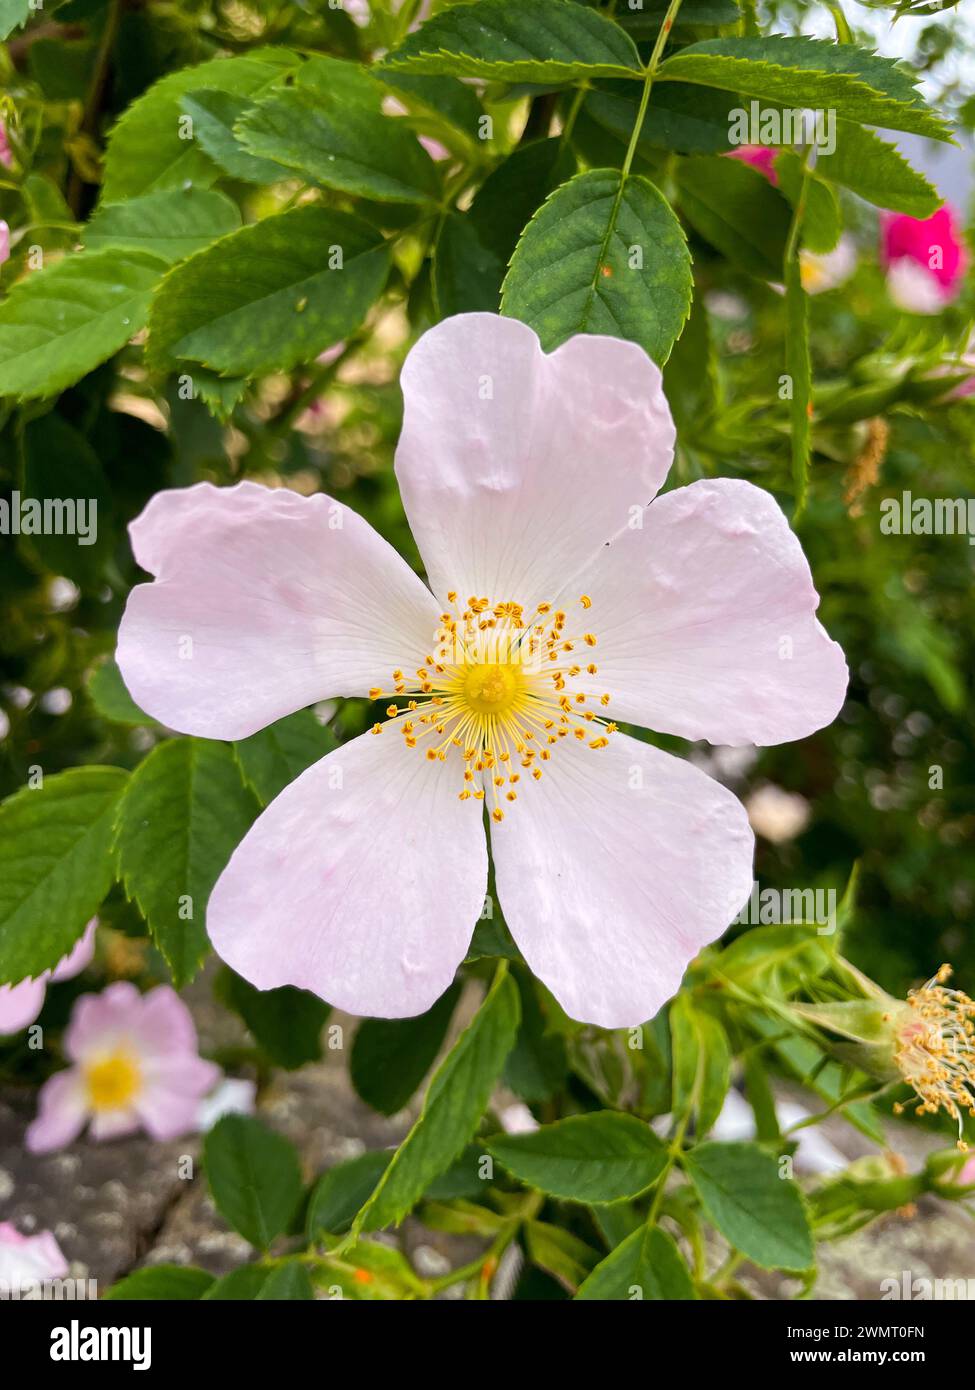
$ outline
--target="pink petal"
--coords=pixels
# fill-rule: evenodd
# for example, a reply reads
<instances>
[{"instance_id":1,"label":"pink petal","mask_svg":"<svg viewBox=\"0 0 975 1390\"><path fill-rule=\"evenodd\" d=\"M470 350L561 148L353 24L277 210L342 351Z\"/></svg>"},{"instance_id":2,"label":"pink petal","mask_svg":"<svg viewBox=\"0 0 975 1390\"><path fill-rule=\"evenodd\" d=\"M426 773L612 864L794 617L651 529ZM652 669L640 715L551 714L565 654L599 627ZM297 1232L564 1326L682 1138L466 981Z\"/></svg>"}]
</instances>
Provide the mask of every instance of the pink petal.
<instances>
[{"instance_id":1,"label":"pink petal","mask_svg":"<svg viewBox=\"0 0 975 1390\"><path fill-rule=\"evenodd\" d=\"M52 1232L42 1231L33 1236L22 1235L11 1223L3 1222L0 1226L0 1279L8 1290L29 1281L60 1278L68 1273L68 1264Z\"/></svg>"},{"instance_id":2,"label":"pink petal","mask_svg":"<svg viewBox=\"0 0 975 1390\"><path fill-rule=\"evenodd\" d=\"M529 966L573 1019L609 1028L634 1026L650 1019L677 990L688 962L707 944L722 934L751 890L753 838L743 807L730 792L685 761L617 732L599 751L568 737L555 748L541 780L528 785L502 823L490 826L497 888L503 915Z\"/></svg>"},{"instance_id":3,"label":"pink petal","mask_svg":"<svg viewBox=\"0 0 975 1390\"><path fill-rule=\"evenodd\" d=\"M833 721L843 702L849 676L841 648L830 639L814 614L819 601L803 551L772 496L745 481L718 479L697 482L659 497L644 514L642 528L628 529L603 552L581 582L593 605L585 620L599 641L592 655L599 669L593 685L611 695L608 716L690 739L706 739L717 744L772 744L801 738Z\"/></svg>"},{"instance_id":4,"label":"pink petal","mask_svg":"<svg viewBox=\"0 0 975 1390\"><path fill-rule=\"evenodd\" d=\"M401 375L405 412L395 466L407 514L435 593L515 601L532 610L537 602L557 599L567 581L628 521L632 508L645 506L660 488L673 459L674 429L658 369L636 344L606 337L580 335L546 357L533 330L515 320L480 312L449 318L427 332L410 352Z\"/></svg>"},{"instance_id":5,"label":"pink petal","mask_svg":"<svg viewBox=\"0 0 975 1390\"><path fill-rule=\"evenodd\" d=\"M290 983L307 989L353 1014L394 1017L418 1014L430 1007L450 983L470 941L486 890L487 860L481 802L458 800L463 765L459 755L444 763L427 761L421 748L409 749L394 729L353 739L311 767L277 797L245 836L211 894L207 916L208 931L218 955L261 990Z\"/></svg>"},{"instance_id":6,"label":"pink petal","mask_svg":"<svg viewBox=\"0 0 975 1390\"><path fill-rule=\"evenodd\" d=\"M71 1060L83 1062L89 1055L109 1049L123 1039L130 1040L141 1010L142 997L135 985L128 981L118 981L109 985L99 994L85 994L76 1001L63 1041L64 1051Z\"/></svg>"},{"instance_id":7,"label":"pink petal","mask_svg":"<svg viewBox=\"0 0 975 1390\"><path fill-rule=\"evenodd\" d=\"M418 666L430 648L440 612L431 595L393 549L358 514L320 494L310 498L245 482L222 490L207 484L157 494L129 529L138 563L157 576L155 581L132 589L119 631L117 660L132 697L149 714L181 732L226 739L241 738L310 703L329 696L364 696L372 686L388 686L393 668Z\"/></svg>"},{"instance_id":8,"label":"pink petal","mask_svg":"<svg viewBox=\"0 0 975 1390\"><path fill-rule=\"evenodd\" d=\"M142 1124L150 1136L158 1140L173 1138L196 1129L198 1112L201 1099L215 1084L220 1075L219 1068L198 1058L183 1063L148 1081L135 1104Z\"/></svg>"},{"instance_id":9,"label":"pink petal","mask_svg":"<svg viewBox=\"0 0 975 1390\"><path fill-rule=\"evenodd\" d=\"M38 1114L25 1133L25 1146L30 1153L44 1153L63 1147L73 1141L82 1130L88 1115L83 1083L80 1073L73 1068L55 1074L41 1088L38 1098Z\"/></svg>"},{"instance_id":10,"label":"pink petal","mask_svg":"<svg viewBox=\"0 0 975 1390\"><path fill-rule=\"evenodd\" d=\"M196 1028L188 1007L172 987L162 984L142 996L134 1031L140 1055L145 1058L163 1062L176 1058L190 1057L196 1060L198 1047Z\"/></svg>"},{"instance_id":11,"label":"pink petal","mask_svg":"<svg viewBox=\"0 0 975 1390\"><path fill-rule=\"evenodd\" d=\"M97 1142L108 1141L138 1132L140 1125L140 1118L134 1106L116 1109L97 1111L92 1114L89 1130L90 1139Z\"/></svg>"},{"instance_id":12,"label":"pink petal","mask_svg":"<svg viewBox=\"0 0 975 1390\"><path fill-rule=\"evenodd\" d=\"M13 1034L33 1023L40 1013L46 993L46 975L35 979L26 979L14 985L7 985L0 987L0 1035Z\"/></svg>"},{"instance_id":13,"label":"pink petal","mask_svg":"<svg viewBox=\"0 0 975 1390\"><path fill-rule=\"evenodd\" d=\"M53 982L61 982L73 978L82 972L90 963L94 955L97 917L88 923L85 931L72 949L53 970L50 977Z\"/></svg>"}]
</instances>

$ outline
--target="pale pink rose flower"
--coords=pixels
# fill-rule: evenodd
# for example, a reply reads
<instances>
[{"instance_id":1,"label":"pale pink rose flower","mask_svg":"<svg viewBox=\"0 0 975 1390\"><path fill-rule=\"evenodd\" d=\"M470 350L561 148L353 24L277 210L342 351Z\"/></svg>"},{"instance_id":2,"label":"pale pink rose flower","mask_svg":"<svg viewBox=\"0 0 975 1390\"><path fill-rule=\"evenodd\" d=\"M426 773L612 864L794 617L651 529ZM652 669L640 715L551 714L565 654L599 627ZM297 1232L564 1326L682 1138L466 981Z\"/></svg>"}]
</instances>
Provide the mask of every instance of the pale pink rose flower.
<instances>
[{"instance_id":1,"label":"pale pink rose flower","mask_svg":"<svg viewBox=\"0 0 975 1390\"><path fill-rule=\"evenodd\" d=\"M65 981L78 975L90 964L94 953L97 918L89 922L83 934L72 949L53 970L44 972L35 979L26 979L16 984L0 986L0 1035L11 1034L29 1026L39 1015L44 1002L48 983Z\"/></svg>"},{"instance_id":2,"label":"pale pink rose flower","mask_svg":"<svg viewBox=\"0 0 975 1390\"><path fill-rule=\"evenodd\" d=\"M68 1264L53 1234L47 1230L32 1236L22 1234L10 1222L0 1222L0 1284L9 1289L18 1288L44 1280L64 1277L68 1272Z\"/></svg>"},{"instance_id":3,"label":"pale pink rose flower","mask_svg":"<svg viewBox=\"0 0 975 1390\"><path fill-rule=\"evenodd\" d=\"M929 314L938 313L960 294L967 267L967 254L957 213L947 203L926 219L918 219L902 214L884 213L881 218L881 263L887 270L888 291L896 304L910 312Z\"/></svg>"},{"instance_id":4,"label":"pale pink rose flower","mask_svg":"<svg viewBox=\"0 0 975 1390\"><path fill-rule=\"evenodd\" d=\"M131 591L119 632L118 663L139 706L171 728L205 737L240 739L325 696L390 698L403 712L325 756L282 792L243 838L211 895L206 924L216 951L257 988L296 984L353 1013L396 1018L426 1011L452 981L483 905L487 881L486 804L501 911L529 965L573 1018L613 1028L644 1022L676 991L688 962L732 920L751 890L753 835L735 796L687 762L618 731L612 719L719 744L768 744L802 738L835 718L848 684L844 656L816 619L818 599L801 547L771 495L743 480L702 480L655 498L672 464L675 433L658 366L633 342L581 335L545 355L533 330L514 319L476 312L442 321L415 344L402 370L405 415L395 463L405 509L429 576L429 588L362 518L333 499L242 483L226 489L206 484L157 494L129 529L137 562L156 579ZM184 635L193 636L193 661L179 657Z\"/></svg>"},{"instance_id":5,"label":"pale pink rose flower","mask_svg":"<svg viewBox=\"0 0 975 1390\"><path fill-rule=\"evenodd\" d=\"M777 147L758 145L743 145L729 152L728 157L741 161L756 169L766 177L771 184L778 186L778 176L773 163L781 151Z\"/></svg>"},{"instance_id":6,"label":"pale pink rose flower","mask_svg":"<svg viewBox=\"0 0 975 1390\"><path fill-rule=\"evenodd\" d=\"M0 265L9 260L10 254L10 231L9 226L5 220L0 219Z\"/></svg>"},{"instance_id":7,"label":"pale pink rose flower","mask_svg":"<svg viewBox=\"0 0 975 1390\"><path fill-rule=\"evenodd\" d=\"M76 1003L62 1044L71 1066L50 1078L40 1090L38 1116L26 1131L26 1148L33 1153L47 1152L72 1142L90 1120L91 1137L96 1140L110 1139L143 1129L155 1140L171 1139L195 1129L199 1102L221 1077L219 1068L198 1056L196 1031L188 1008L170 986L159 986L142 996L132 983L125 981L110 984L100 995L84 995Z\"/></svg>"}]
</instances>

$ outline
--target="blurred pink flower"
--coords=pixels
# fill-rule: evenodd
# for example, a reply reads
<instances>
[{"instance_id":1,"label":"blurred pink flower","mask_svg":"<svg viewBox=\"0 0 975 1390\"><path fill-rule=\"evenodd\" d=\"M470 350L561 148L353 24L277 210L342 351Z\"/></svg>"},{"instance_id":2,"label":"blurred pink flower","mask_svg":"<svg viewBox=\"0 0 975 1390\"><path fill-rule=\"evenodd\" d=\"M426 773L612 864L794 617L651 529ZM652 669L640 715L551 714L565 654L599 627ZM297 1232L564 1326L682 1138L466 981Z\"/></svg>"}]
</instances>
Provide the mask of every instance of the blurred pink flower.
<instances>
[{"instance_id":1,"label":"blurred pink flower","mask_svg":"<svg viewBox=\"0 0 975 1390\"><path fill-rule=\"evenodd\" d=\"M40 1015L48 982L60 982L75 977L87 967L93 957L97 919L92 919L70 953L51 971L44 972L35 979L26 979L16 984L0 986L0 1035L15 1033L29 1026Z\"/></svg>"},{"instance_id":2,"label":"blurred pink flower","mask_svg":"<svg viewBox=\"0 0 975 1390\"><path fill-rule=\"evenodd\" d=\"M10 254L10 232L8 224L5 220L0 219L0 265L9 260Z\"/></svg>"},{"instance_id":3,"label":"blurred pink flower","mask_svg":"<svg viewBox=\"0 0 975 1390\"><path fill-rule=\"evenodd\" d=\"M603 336L575 336L547 355L532 329L515 319L473 312L439 322L411 350L401 375L405 414L395 462L402 499L429 578L429 589L380 535L341 502L243 482L227 489L206 484L157 494L129 529L136 557L155 581L132 589L119 631L118 665L137 704L172 728L213 738L238 739L329 695L382 699L388 719L311 766L273 801L239 845L208 901L207 930L218 953L258 988L294 983L353 1013L393 1017L423 1013L447 987L467 950L487 887L486 802L499 898L507 922L530 966L573 1018L614 1028L645 1022L677 988L689 960L728 924L751 891L753 837L739 800L689 763L621 732L616 719L711 743L766 745L804 737L836 717L848 682L843 654L816 619L817 595L800 545L771 494L741 480L707 478L657 496L672 464L675 430L658 367L636 343ZM193 633L194 662L181 661L174 633Z\"/></svg>"},{"instance_id":4,"label":"blurred pink flower","mask_svg":"<svg viewBox=\"0 0 975 1390\"><path fill-rule=\"evenodd\" d=\"M38 1115L26 1133L26 1147L33 1153L49 1152L73 1141L90 1119L92 1139L101 1140L129 1134L143 1128L153 1139L172 1139L195 1128L200 1099L220 1080L220 1068L198 1057L196 1030L188 1008L171 987L163 985L142 996L133 984L123 981L109 985L100 995L84 995L77 1001L64 1036L64 1051L73 1065L49 1078L40 1091Z\"/></svg>"},{"instance_id":5,"label":"blurred pink flower","mask_svg":"<svg viewBox=\"0 0 975 1390\"><path fill-rule=\"evenodd\" d=\"M916 219L904 214L884 213L881 218L881 262L887 271L888 290L894 302L907 311L926 314L937 313L956 298L962 286L967 265L967 254L957 214L946 203L927 219Z\"/></svg>"},{"instance_id":6,"label":"blurred pink flower","mask_svg":"<svg viewBox=\"0 0 975 1390\"><path fill-rule=\"evenodd\" d=\"M10 1222L1 1222L0 1227L0 1281L6 1289L17 1288L43 1280L61 1278L68 1273L68 1263L51 1231L44 1231L32 1236L21 1234Z\"/></svg>"},{"instance_id":7,"label":"blurred pink flower","mask_svg":"<svg viewBox=\"0 0 975 1390\"><path fill-rule=\"evenodd\" d=\"M773 146L753 145L745 145L730 151L728 157L742 161L759 171L774 185L778 185L778 176L774 167L774 162L781 150Z\"/></svg>"},{"instance_id":8,"label":"blurred pink flower","mask_svg":"<svg viewBox=\"0 0 975 1390\"><path fill-rule=\"evenodd\" d=\"M14 161L13 154L4 122L0 120L0 164L7 168L12 168Z\"/></svg>"}]
</instances>

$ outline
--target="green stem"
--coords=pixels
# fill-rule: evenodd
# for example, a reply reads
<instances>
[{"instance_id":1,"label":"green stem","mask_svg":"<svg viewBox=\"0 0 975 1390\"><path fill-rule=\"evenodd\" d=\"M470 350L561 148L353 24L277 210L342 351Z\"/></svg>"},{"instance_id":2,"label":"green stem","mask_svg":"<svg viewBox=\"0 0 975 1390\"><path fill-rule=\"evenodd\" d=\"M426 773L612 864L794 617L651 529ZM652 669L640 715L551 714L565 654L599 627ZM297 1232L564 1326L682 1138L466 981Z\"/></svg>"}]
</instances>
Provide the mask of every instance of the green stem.
<instances>
[{"instance_id":1,"label":"green stem","mask_svg":"<svg viewBox=\"0 0 975 1390\"><path fill-rule=\"evenodd\" d=\"M644 85L639 108L621 172L621 189L629 174L648 107L653 82L668 38L675 22L682 0L671 0L658 34L646 69Z\"/></svg>"}]
</instances>

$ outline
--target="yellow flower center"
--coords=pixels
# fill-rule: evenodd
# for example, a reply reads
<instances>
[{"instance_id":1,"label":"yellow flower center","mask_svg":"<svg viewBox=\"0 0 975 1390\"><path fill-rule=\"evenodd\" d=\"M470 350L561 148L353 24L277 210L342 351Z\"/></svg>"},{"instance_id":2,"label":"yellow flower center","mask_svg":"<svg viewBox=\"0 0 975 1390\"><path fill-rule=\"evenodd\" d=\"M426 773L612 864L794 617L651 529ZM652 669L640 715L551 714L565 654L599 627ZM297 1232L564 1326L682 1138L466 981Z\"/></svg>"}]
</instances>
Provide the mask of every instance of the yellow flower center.
<instances>
[{"instance_id":1,"label":"yellow flower center","mask_svg":"<svg viewBox=\"0 0 975 1390\"><path fill-rule=\"evenodd\" d=\"M138 1063L127 1053L121 1050L110 1054L87 1066L83 1072L90 1107L96 1111L112 1110L124 1107L137 1093L141 1084L141 1073Z\"/></svg>"},{"instance_id":2,"label":"yellow flower center","mask_svg":"<svg viewBox=\"0 0 975 1390\"><path fill-rule=\"evenodd\" d=\"M896 1032L895 1061L902 1076L918 1095L920 1102L916 1112L933 1114L942 1108L956 1121L959 1134L959 1148L967 1147L961 1139L963 1110L975 1117L975 1003L963 992L946 986L952 970L946 965L922 987L908 992L906 1016L899 1020Z\"/></svg>"},{"instance_id":3,"label":"yellow flower center","mask_svg":"<svg viewBox=\"0 0 975 1390\"><path fill-rule=\"evenodd\" d=\"M510 661L503 664L475 664L467 667L462 686L462 695L475 714L501 716L507 714L515 703L522 687L521 668Z\"/></svg>"},{"instance_id":4,"label":"yellow flower center","mask_svg":"<svg viewBox=\"0 0 975 1390\"><path fill-rule=\"evenodd\" d=\"M457 613L453 608L442 613L433 651L412 676L397 668L392 674L392 689L371 688L370 699L391 696L406 703L387 706L387 722L396 726L410 749L423 742L427 760L445 762L452 747L459 750L464 766L460 800L483 800L488 790L493 801L492 818L503 820L501 801L515 802L523 772L537 782L559 741L571 736L593 749L604 748L617 726L602 715L611 697L593 684L599 669L589 657L598 640L591 631L575 635L566 632L567 614L544 602L526 619L522 605L509 600L493 603L486 597L471 596ZM592 606L585 594L578 601L584 610ZM371 731L381 733L387 725L378 722ZM451 591L447 602L456 606L457 594Z\"/></svg>"}]
</instances>

